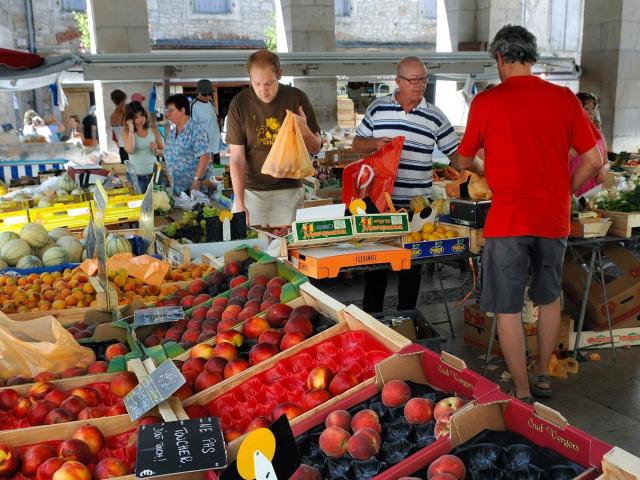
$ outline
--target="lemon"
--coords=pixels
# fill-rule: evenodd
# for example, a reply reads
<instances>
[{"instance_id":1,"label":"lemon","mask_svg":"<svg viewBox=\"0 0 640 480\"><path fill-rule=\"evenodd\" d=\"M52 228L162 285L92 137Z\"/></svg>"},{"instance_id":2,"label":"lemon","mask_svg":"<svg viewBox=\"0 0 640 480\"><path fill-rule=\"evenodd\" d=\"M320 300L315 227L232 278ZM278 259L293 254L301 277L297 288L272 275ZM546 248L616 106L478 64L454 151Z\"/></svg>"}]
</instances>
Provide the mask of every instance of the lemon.
<instances>
[{"instance_id":1,"label":"lemon","mask_svg":"<svg viewBox=\"0 0 640 480\"><path fill-rule=\"evenodd\" d=\"M433 233L435 230L435 228L433 224L431 223L425 223L422 227L422 232L425 233Z\"/></svg>"},{"instance_id":2,"label":"lemon","mask_svg":"<svg viewBox=\"0 0 640 480\"><path fill-rule=\"evenodd\" d=\"M450 231L452 230L445 232L445 237L448 238L453 238L457 237L457 233L454 231Z\"/></svg>"},{"instance_id":3,"label":"lemon","mask_svg":"<svg viewBox=\"0 0 640 480\"><path fill-rule=\"evenodd\" d=\"M428 236L428 240L430 241L434 241L438 240L438 238L436 234L435 233L433 234L429 234Z\"/></svg>"},{"instance_id":4,"label":"lemon","mask_svg":"<svg viewBox=\"0 0 640 480\"><path fill-rule=\"evenodd\" d=\"M421 233L417 232L413 232L415 233L410 233L408 236L408 241L411 242L418 242L422 240L422 236Z\"/></svg>"},{"instance_id":5,"label":"lemon","mask_svg":"<svg viewBox=\"0 0 640 480\"><path fill-rule=\"evenodd\" d=\"M361 199L355 199L350 202L349 206L349 210L352 215L358 215L360 214L358 210L366 211L366 203Z\"/></svg>"},{"instance_id":6,"label":"lemon","mask_svg":"<svg viewBox=\"0 0 640 480\"><path fill-rule=\"evenodd\" d=\"M443 234L445 234L447 230L446 227L440 225L436 228L436 232Z\"/></svg>"}]
</instances>

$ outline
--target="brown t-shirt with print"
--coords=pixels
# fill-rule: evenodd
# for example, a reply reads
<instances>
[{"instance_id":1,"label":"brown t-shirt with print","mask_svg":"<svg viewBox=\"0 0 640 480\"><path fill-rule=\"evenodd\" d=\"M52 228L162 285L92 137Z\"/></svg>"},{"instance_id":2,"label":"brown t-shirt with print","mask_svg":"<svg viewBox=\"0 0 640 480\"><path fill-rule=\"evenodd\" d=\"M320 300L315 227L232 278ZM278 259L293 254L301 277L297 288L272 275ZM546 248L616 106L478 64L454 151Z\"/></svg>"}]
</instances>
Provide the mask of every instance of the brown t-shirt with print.
<instances>
[{"instance_id":1,"label":"brown t-shirt with print","mask_svg":"<svg viewBox=\"0 0 640 480\"><path fill-rule=\"evenodd\" d=\"M286 85L280 84L275 99L270 103L264 103L257 97L251 87L244 89L233 98L228 112L226 144L235 145L244 145L247 162L245 173L245 187L251 190L263 191L296 188L302 185L301 180L294 179L276 178L261 173L261 169L280 128L286 116L287 109L297 113L301 105L311 132L321 132L315 114L306 94L297 88Z\"/></svg>"}]
</instances>

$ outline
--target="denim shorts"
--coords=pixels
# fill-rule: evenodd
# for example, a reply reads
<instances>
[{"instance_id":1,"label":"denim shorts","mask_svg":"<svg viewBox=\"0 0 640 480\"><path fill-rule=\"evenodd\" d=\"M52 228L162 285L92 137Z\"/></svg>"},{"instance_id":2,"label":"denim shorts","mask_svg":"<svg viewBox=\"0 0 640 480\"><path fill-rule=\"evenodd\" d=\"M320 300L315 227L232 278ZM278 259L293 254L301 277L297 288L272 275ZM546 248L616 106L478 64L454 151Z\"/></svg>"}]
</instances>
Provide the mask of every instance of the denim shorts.
<instances>
[{"instance_id":1,"label":"denim shorts","mask_svg":"<svg viewBox=\"0 0 640 480\"><path fill-rule=\"evenodd\" d=\"M482 256L482 278L481 309L486 312L501 313L520 313L523 307L525 287L529 278L529 297L535 303L542 305L550 304L560 297L561 289L562 268L567 242L566 238L554 239L529 236L487 238Z\"/></svg>"}]
</instances>

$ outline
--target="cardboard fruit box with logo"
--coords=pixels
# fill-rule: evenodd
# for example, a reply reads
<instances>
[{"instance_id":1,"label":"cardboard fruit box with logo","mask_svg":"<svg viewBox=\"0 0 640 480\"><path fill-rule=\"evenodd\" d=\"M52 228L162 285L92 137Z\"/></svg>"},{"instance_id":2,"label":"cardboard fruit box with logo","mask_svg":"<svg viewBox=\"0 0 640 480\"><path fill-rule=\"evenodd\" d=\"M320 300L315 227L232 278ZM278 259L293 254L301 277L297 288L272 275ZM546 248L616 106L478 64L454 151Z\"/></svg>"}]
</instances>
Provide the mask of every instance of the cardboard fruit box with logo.
<instances>
[{"instance_id":1,"label":"cardboard fruit box with logo","mask_svg":"<svg viewBox=\"0 0 640 480\"><path fill-rule=\"evenodd\" d=\"M607 260L614 264L620 276L612 278L605 278L608 302L605 302L603 289L596 269L590 286L587 303L587 316L584 326L595 331L608 329L606 313L608 308L613 328L640 328L640 321L637 317L640 313L640 261L626 248L616 245L608 245L603 249L603 253ZM568 254L563 271L563 288L565 292L577 305L581 305L583 297L587 273L583 266ZM607 273L613 271L607 268Z\"/></svg>"},{"instance_id":2,"label":"cardboard fruit box with logo","mask_svg":"<svg viewBox=\"0 0 640 480\"><path fill-rule=\"evenodd\" d=\"M469 251L469 237L460 237L454 238L428 241L414 242L410 242L404 241L404 248L410 250L412 259L438 257L450 255L462 254Z\"/></svg>"}]
</instances>

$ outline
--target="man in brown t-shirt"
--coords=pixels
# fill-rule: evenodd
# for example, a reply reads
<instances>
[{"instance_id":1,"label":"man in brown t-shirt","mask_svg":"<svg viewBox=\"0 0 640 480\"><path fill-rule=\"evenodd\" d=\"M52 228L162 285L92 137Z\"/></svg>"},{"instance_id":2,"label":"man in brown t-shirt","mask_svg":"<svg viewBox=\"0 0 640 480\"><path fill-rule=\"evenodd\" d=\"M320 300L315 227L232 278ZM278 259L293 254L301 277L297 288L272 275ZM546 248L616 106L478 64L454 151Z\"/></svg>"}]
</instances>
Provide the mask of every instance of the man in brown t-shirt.
<instances>
[{"instance_id":1,"label":"man in brown t-shirt","mask_svg":"<svg viewBox=\"0 0 640 480\"><path fill-rule=\"evenodd\" d=\"M266 50L261 50L250 55L247 65L251 86L235 96L228 111L226 141L230 147L230 170L234 193L234 211L247 211L248 223L253 225L272 226L288 225L294 220L296 209L302 207L304 194L301 180L273 177L261 173L262 166L276 138L288 110L295 112L307 150L314 155L321 149L320 129L313 109L305 93L299 89L278 83L282 73L278 56Z\"/></svg>"}]
</instances>

